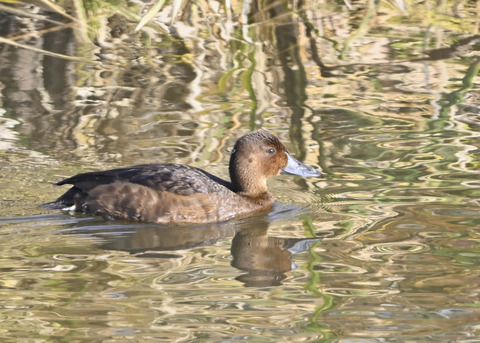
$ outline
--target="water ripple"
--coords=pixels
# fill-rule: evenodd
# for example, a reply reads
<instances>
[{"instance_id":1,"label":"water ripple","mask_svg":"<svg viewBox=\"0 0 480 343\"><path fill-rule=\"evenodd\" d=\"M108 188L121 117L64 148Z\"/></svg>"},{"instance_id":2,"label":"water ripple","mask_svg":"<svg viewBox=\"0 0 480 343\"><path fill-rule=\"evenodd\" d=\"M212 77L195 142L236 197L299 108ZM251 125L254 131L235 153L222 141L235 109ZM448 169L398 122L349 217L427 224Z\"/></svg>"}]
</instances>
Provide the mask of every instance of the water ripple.
<instances>
[{"instance_id":1,"label":"water ripple","mask_svg":"<svg viewBox=\"0 0 480 343\"><path fill-rule=\"evenodd\" d=\"M371 253L374 256L379 254L381 255L396 254L394 255L404 254L419 253L431 250L428 245L420 243L413 241L407 242L403 242L381 243L371 245L369 248L364 250Z\"/></svg>"}]
</instances>

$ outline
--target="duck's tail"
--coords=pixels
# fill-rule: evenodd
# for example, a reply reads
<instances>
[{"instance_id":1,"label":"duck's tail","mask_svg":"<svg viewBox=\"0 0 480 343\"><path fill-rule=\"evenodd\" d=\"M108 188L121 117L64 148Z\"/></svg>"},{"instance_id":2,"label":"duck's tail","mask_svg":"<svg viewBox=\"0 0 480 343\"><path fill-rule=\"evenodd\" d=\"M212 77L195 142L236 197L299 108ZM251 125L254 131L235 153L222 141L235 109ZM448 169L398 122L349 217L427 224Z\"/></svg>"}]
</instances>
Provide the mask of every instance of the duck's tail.
<instances>
[{"instance_id":1,"label":"duck's tail","mask_svg":"<svg viewBox=\"0 0 480 343\"><path fill-rule=\"evenodd\" d=\"M46 203L39 205L40 207L52 210L74 210L79 200L84 197L84 193L77 187L74 186L71 188L61 196L57 199L55 201Z\"/></svg>"}]
</instances>

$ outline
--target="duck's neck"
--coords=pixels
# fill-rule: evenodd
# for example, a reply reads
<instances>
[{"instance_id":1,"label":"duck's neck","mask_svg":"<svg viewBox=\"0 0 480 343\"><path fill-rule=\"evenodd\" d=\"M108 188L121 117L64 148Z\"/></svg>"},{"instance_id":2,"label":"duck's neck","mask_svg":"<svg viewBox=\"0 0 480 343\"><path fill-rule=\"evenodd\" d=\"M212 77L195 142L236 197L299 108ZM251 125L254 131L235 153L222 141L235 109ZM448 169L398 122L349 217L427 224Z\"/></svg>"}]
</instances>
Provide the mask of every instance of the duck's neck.
<instances>
[{"instance_id":1,"label":"duck's neck","mask_svg":"<svg viewBox=\"0 0 480 343\"><path fill-rule=\"evenodd\" d=\"M246 196L250 198L255 198L264 199L272 197L267 188L266 179L262 175L258 175L258 172L254 171L247 172L245 169L237 168L232 162L229 169L232 186L234 192L240 195Z\"/></svg>"}]
</instances>

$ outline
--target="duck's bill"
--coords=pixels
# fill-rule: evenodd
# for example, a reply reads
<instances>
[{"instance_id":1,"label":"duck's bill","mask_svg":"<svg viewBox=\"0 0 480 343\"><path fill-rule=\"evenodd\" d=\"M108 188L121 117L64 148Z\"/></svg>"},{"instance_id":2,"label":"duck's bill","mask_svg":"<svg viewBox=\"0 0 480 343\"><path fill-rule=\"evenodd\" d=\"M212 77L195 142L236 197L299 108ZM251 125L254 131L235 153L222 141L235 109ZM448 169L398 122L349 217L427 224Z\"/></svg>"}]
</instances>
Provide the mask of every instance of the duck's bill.
<instances>
[{"instance_id":1,"label":"duck's bill","mask_svg":"<svg viewBox=\"0 0 480 343\"><path fill-rule=\"evenodd\" d=\"M286 167L282 169L281 174L285 174L298 175L306 177L318 177L322 176L322 173L313 168L310 167L304 164L293 157L288 153L286 153L288 158L288 161Z\"/></svg>"}]
</instances>

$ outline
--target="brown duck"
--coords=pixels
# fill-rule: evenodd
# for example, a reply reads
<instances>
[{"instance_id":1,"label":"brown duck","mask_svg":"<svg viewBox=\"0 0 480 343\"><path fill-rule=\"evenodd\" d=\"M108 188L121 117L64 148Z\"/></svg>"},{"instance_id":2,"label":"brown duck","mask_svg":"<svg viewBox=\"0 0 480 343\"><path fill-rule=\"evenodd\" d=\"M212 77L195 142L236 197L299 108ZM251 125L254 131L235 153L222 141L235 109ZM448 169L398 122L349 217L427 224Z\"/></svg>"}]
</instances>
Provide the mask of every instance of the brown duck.
<instances>
[{"instance_id":1,"label":"brown duck","mask_svg":"<svg viewBox=\"0 0 480 343\"><path fill-rule=\"evenodd\" d=\"M56 200L43 206L50 209L72 210L111 218L158 223L205 223L222 221L239 216L244 216L270 208L274 202L274 197L268 191L266 183L267 179L282 173L317 177L322 176L320 172L294 159L276 136L264 131L256 131L243 136L235 143L229 164L230 182L215 176L198 168L179 164L168 163L160 164L148 164L109 170L84 173L60 181L56 185L73 184L70 189Z\"/></svg>"}]
</instances>

